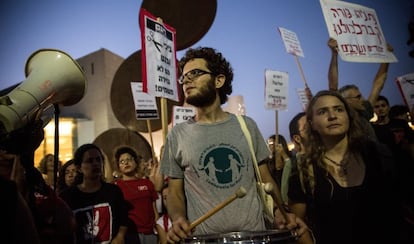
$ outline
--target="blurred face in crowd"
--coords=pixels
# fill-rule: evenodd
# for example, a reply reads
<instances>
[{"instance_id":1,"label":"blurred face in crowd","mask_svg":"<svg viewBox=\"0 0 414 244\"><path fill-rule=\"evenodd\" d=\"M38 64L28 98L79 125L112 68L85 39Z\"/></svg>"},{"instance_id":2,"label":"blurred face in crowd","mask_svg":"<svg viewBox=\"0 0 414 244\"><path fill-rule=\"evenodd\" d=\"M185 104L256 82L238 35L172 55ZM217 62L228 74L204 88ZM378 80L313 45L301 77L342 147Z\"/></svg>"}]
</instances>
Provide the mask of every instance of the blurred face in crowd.
<instances>
[{"instance_id":1,"label":"blurred face in crowd","mask_svg":"<svg viewBox=\"0 0 414 244\"><path fill-rule=\"evenodd\" d=\"M275 151L275 142L274 138L268 138L267 142L269 149L271 153L271 155L273 155Z\"/></svg>"},{"instance_id":2,"label":"blurred face in crowd","mask_svg":"<svg viewBox=\"0 0 414 244\"><path fill-rule=\"evenodd\" d=\"M352 88L347 90L342 93L343 96L351 107L358 111L362 111L365 110L364 103L364 98L358 89Z\"/></svg>"},{"instance_id":3,"label":"blurred face in crowd","mask_svg":"<svg viewBox=\"0 0 414 244\"><path fill-rule=\"evenodd\" d=\"M65 183L67 186L71 186L74 182L75 178L77 174L77 169L75 165L74 164L70 164L66 169L64 173L65 173Z\"/></svg>"},{"instance_id":4,"label":"blurred face in crowd","mask_svg":"<svg viewBox=\"0 0 414 244\"><path fill-rule=\"evenodd\" d=\"M15 159L15 155L11 154L8 154L8 153L4 151L0 151L0 177L2 177L6 179L10 179L12 176L13 167Z\"/></svg>"},{"instance_id":5,"label":"blurred face in crowd","mask_svg":"<svg viewBox=\"0 0 414 244\"><path fill-rule=\"evenodd\" d=\"M379 100L375 103L374 108L374 110L375 114L379 117L387 117L390 109L389 105L383 100Z\"/></svg>"},{"instance_id":6,"label":"blurred face in crowd","mask_svg":"<svg viewBox=\"0 0 414 244\"><path fill-rule=\"evenodd\" d=\"M101 179L103 175L103 167L104 159L100 151L96 149L89 149L84 153L81 165L80 166L80 172L84 174L84 178L93 179L91 180Z\"/></svg>"},{"instance_id":7,"label":"blurred face in crowd","mask_svg":"<svg viewBox=\"0 0 414 244\"><path fill-rule=\"evenodd\" d=\"M296 146L298 147L297 150L300 151L304 151L303 144L306 137L306 115L303 115L297 122L299 134L297 135L293 135L293 138L295 142L295 148Z\"/></svg>"}]
</instances>

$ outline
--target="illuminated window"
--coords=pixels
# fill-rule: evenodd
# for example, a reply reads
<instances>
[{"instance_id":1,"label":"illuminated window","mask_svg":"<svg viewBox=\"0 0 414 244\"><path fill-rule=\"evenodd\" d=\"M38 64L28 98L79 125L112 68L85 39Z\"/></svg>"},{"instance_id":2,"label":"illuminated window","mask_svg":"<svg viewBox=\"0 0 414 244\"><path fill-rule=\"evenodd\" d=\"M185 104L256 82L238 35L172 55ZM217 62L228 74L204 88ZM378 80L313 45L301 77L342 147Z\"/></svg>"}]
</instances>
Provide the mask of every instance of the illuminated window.
<instances>
[{"instance_id":1,"label":"illuminated window","mask_svg":"<svg viewBox=\"0 0 414 244\"><path fill-rule=\"evenodd\" d=\"M75 129L76 123L75 119L69 118L59 118L59 160L64 163L73 157L73 153L75 145L76 137ZM44 128L44 139L38 148L35 152L35 166L37 167L42 158L47 154L54 154L55 146L55 123L52 119Z\"/></svg>"}]
</instances>

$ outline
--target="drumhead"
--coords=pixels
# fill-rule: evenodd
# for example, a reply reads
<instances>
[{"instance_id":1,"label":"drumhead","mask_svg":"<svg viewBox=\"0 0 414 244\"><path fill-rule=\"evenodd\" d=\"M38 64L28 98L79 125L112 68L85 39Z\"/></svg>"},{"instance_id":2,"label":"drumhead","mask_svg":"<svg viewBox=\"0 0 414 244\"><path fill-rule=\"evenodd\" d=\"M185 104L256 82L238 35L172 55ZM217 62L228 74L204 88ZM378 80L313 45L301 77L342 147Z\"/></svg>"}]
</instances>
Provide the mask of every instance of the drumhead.
<instances>
[{"instance_id":1,"label":"drumhead","mask_svg":"<svg viewBox=\"0 0 414 244\"><path fill-rule=\"evenodd\" d=\"M250 231L236 232L232 232L221 234L210 234L194 236L188 238L184 240L184 243L200 244L209 243L235 243L239 244L252 243L295 243L297 239L296 234L290 231L286 230L268 230L264 231Z\"/></svg>"}]
</instances>

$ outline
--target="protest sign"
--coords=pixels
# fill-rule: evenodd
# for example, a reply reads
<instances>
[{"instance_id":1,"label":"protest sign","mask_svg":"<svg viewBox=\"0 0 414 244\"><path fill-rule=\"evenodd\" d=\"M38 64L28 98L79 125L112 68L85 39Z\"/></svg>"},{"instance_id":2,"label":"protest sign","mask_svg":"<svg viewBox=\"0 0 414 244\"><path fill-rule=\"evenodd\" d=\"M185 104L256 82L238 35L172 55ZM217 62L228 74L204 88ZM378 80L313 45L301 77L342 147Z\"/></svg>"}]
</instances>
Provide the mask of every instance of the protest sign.
<instances>
[{"instance_id":1,"label":"protest sign","mask_svg":"<svg viewBox=\"0 0 414 244\"><path fill-rule=\"evenodd\" d=\"M306 112L306 109L308 105L309 102L308 97L306 93L305 89L296 89L297 94L298 96L304 112L305 110Z\"/></svg>"},{"instance_id":2,"label":"protest sign","mask_svg":"<svg viewBox=\"0 0 414 244\"><path fill-rule=\"evenodd\" d=\"M179 95L178 91L179 87L177 81L177 68L175 40L176 34L174 28L169 26L170 25L161 22L150 13L144 9L140 13L141 22L140 20L142 52L143 91L157 97L164 97L175 101L179 101Z\"/></svg>"},{"instance_id":3,"label":"protest sign","mask_svg":"<svg viewBox=\"0 0 414 244\"><path fill-rule=\"evenodd\" d=\"M342 60L352 62L365 62L386 63L397 62L397 59L392 52L387 51L387 43L381 28L380 23L375 10L367 7L343 1L329 0L320 0L321 6L330 37L335 38L338 44L338 52Z\"/></svg>"},{"instance_id":4,"label":"protest sign","mask_svg":"<svg viewBox=\"0 0 414 244\"><path fill-rule=\"evenodd\" d=\"M414 73L410 73L399 77L397 77L396 81L404 100L405 103L411 110L414 106Z\"/></svg>"},{"instance_id":5,"label":"protest sign","mask_svg":"<svg viewBox=\"0 0 414 244\"><path fill-rule=\"evenodd\" d=\"M131 89L135 107L136 115L136 119L139 120L154 119L159 119L156 101L154 96L148 94L143 92L142 89L142 82L131 82Z\"/></svg>"},{"instance_id":6,"label":"protest sign","mask_svg":"<svg viewBox=\"0 0 414 244\"><path fill-rule=\"evenodd\" d=\"M281 27L278 28L280 33L287 52L296 56L299 56L304 57L304 53L303 52L299 41L297 36L295 32L291 31Z\"/></svg>"},{"instance_id":7,"label":"protest sign","mask_svg":"<svg viewBox=\"0 0 414 244\"><path fill-rule=\"evenodd\" d=\"M265 70L265 108L272 110L287 110L288 104L288 73L279 71Z\"/></svg>"},{"instance_id":8,"label":"protest sign","mask_svg":"<svg viewBox=\"0 0 414 244\"><path fill-rule=\"evenodd\" d=\"M190 119L194 116L195 116L195 108L191 106L174 106L173 109L173 115L172 126L174 126L178 124L186 121Z\"/></svg>"}]
</instances>

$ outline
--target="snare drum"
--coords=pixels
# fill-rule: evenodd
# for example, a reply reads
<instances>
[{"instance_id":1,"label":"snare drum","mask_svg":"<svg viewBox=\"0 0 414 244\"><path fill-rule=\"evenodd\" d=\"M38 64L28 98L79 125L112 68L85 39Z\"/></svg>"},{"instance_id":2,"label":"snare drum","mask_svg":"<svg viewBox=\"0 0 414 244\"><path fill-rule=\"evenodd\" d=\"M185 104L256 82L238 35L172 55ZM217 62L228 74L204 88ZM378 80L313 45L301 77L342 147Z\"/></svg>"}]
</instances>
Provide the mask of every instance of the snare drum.
<instances>
[{"instance_id":1,"label":"snare drum","mask_svg":"<svg viewBox=\"0 0 414 244\"><path fill-rule=\"evenodd\" d=\"M185 239L183 243L194 244L219 243L223 243L246 244L266 244L279 243L281 244L296 243L297 237L296 233L286 230L268 230L256 232L258 231L238 232L231 232L223 234L212 234L193 236Z\"/></svg>"}]
</instances>

